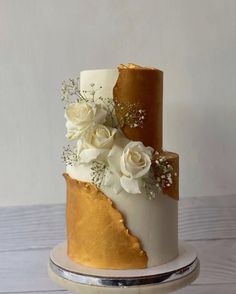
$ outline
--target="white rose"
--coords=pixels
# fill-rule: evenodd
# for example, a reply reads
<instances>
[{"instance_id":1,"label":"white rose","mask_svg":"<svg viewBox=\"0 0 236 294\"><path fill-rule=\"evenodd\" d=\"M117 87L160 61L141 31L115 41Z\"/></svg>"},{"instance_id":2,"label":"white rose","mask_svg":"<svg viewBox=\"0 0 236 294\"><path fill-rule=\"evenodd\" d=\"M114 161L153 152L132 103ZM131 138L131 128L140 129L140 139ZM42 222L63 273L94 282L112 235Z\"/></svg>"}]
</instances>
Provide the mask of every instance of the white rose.
<instances>
[{"instance_id":1,"label":"white rose","mask_svg":"<svg viewBox=\"0 0 236 294\"><path fill-rule=\"evenodd\" d=\"M107 113L106 109L100 104L98 104L92 105L86 102L78 102L74 103L71 103L66 107L65 112L65 117L67 121L66 123L67 133L66 137L70 140L73 140L78 138L86 131L95 124L97 123L101 123L101 124L105 122Z\"/></svg>"},{"instance_id":2,"label":"white rose","mask_svg":"<svg viewBox=\"0 0 236 294\"><path fill-rule=\"evenodd\" d=\"M77 151L80 158L81 162L87 163L95 159L100 155L101 155L105 156L112 147L114 142L114 138L117 131L117 129L112 128L104 126L105 125L98 124L88 130L84 136L79 140L78 139L77 147Z\"/></svg>"},{"instance_id":3,"label":"white rose","mask_svg":"<svg viewBox=\"0 0 236 294\"><path fill-rule=\"evenodd\" d=\"M121 185L127 192L132 193L141 193L140 187L140 183L139 179L148 173L150 169L151 163L151 159L153 151L153 148L149 147L145 147L142 142L130 142L125 147L120 160L121 171L123 174L120 179Z\"/></svg>"},{"instance_id":4,"label":"white rose","mask_svg":"<svg viewBox=\"0 0 236 294\"><path fill-rule=\"evenodd\" d=\"M141 193L140 179L149 172L151 164L151 159L153 151L153 148L149 147L145 147L142 142L137 142L131 141L126 145L124 149L118 145L114 145L108 156L108 161L112 171L120 177L120 184L123 189L129 193L135 194L137 193Z\"/></svg>"},{"instance_id":5,"label":"white rose","mask_svg":"<svg viewBox=\"0 0 236 294\"><path fill-rule=\"evenodd\" d=\"M122 173L126 176L132 178L139 178L143 176L148 173L149 170L151 165L151 158L153 150L153 148L149 147L145 147L142 142L129 142L125 147L120 161L121 169Z\"/></svg>"}]
</instances>

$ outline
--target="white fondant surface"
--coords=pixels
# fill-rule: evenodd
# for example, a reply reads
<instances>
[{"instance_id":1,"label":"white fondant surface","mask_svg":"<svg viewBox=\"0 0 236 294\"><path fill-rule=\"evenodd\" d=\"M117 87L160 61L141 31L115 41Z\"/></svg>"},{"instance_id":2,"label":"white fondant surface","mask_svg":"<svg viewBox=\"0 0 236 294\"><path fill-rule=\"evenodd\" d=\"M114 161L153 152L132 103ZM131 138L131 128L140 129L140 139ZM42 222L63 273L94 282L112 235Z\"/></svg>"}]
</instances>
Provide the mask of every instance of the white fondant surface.
<instances>
[{"instance_id":1,"label":"white fondant surface","mask_svg":"<svg viewBox=\"0 0 236 294\"><path fill-rule=\"evenodd\" d=\"M118 70L116 69L103 69L99 70L87 70L80 72L80 90L83 91L87 91L91 90L91 83L95 84L94 88L96 89L94 90L98 89L95 98L101 96L104 98L111 98L112 100L113 94L113 87L115 84L118 78ZM102 86L101 90L99 87Z\"/></svg>"},{"instance_id":2,"label":"white fondant surface","mask_svg":"<svg viewBox=\"0 0 236 294\"><path fill-rule=\"evenodd\" d=\"M192 263L197 257L197 253L194 247L190 244L184 241L180 241L179 248L179 253L178 257L167 263L156 267L151 267L143 269L114 270L98 269L87 267L76 263L71 260L67 255L67 242L60 243L54 247L50 254L51 260L58 266L70 272L93 276L102 277L110 277L108 278L122 277L126 278L131 277L142 277L155 275L159 275L178 270Z\"/></svg>"},{"instance_id":3,"label":"white fondant surface","mask_svg":"<svg viewBox=\"0 0 236 294\"><path fill-rule=\"evenodd\" d=\"M144 250L145 250L148 256L148 266L156 266L167 262L175 258L178 254L178 201L175 200L166 195L161 194L154 200L147 200L144 194L138 194L136 195L130 194L123 190L118 195L113 191L112 187L102 186L101 189L109 198L111 198L114 204L123 215L125 219L127 228L129 229L131 233L138 237ZM118 70L114 69L109 69L105 70L94 70L82 71L80 77L80 89L87 91L91 89L90 83L95 83L95 88L103 87L99 90L96 95L112 99L113 95L113 87L115 84L118 77ZM73 178L78 180L91 182L90 175L90 170L88 167L80 165L81 166L67 166L67 173Z\"/></svg>"}]
</instances>

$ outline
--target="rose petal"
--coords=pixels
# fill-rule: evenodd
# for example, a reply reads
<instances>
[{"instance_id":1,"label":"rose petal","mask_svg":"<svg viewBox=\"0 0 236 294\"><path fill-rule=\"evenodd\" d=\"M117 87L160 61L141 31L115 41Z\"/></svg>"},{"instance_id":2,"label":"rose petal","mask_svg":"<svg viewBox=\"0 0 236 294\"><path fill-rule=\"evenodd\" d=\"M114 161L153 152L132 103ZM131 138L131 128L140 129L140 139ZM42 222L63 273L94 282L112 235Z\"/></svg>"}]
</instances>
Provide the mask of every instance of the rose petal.
<instances>
[{"instance_id":1,"label":"rose petal","mask_svg":"<svg viewBox=\"0 0 236 294\"><path fill-rule=\"evenodd\" d=\"M80 138L77 142L77 143L76 147L77 146L76 150L77 148L77 154L79 155L83 148L83 142Z\"/></svg>"},{"instance_id":2,"label":"rose petal","mask_svg":"<svg viewBox=\"0 0 236 294\"><path fill-rule=\"evenodd\" d=\"M139 178L145 175L149 172L151 165L151 160L147 155L143 156L145 157L145 167L144 167L138 171L139 170L134 170L133 175L134 178Z\"/></svg>"},{"instance_id":3,"label":"rose petal","mask_svg":"<svg viewBox=\"0 0 236 294\"><path fill-rule=\"evenodd\" d=\"M117 194L122 191L122 188L120 182L120 178L116 175L110 171L106 172L103 182L104 187L105 186L112 187L112 190Z\"/></svg>"},{"instance_id":4,"label":"rose petal","mask_svg":"<svg viewBox=\"0 0 236 294\"><path fill-rule=\"evenodd\" d=\"M112 188L115 194L116 193L117 194L121 192L122 190L122 189L119 179L116 179L113 183Z\"/></svg>"},{"instance_id":5,"label":"rose petal","mask_svg":"<svg viewBox=\"0 0 236 294\"><path fill-rule=\"evenodd\" d=\"M81 151L79 155L81 162L87 163L95 159L100 155L103 150L99 149L92 148L90 149L85 149L82 151Z\"/></svg>"},{"instance_id":6,"label":"rose petal","mask_svg":"<svg viewBox=\"0 0 236 294\"><path fill-rule=\"evenodd\" d=\"M108 155L108 162L111 170L117 174L120 174L120 158L122 154L123 150L121 146L114 144Z\"/></svg>"},{"instance_id":7,"label":"rose petal","mask_svg":"<svg viewBox=\"0 0 236 294\"><path fill-rule=\"evenodd\" d=\"M108 170L107 172L106 170L106 172L103 179L103 185L106 186L112 186L113 182L113 176L112 172Z\"/></svg>"},{"instance_id":8,"label":"rose petal","mask_svg":"<svg viewBox=\"0 0 236 294\"><path fill-rule=\"evenodd\" d=\"M72 125L71 125L68 121L66 125L67 127L67 131L66 138L69 140L74 140L79 138L80 134L80 133L76 127ZM69 128L68 126L69 124Z\"/></svg>"},{"instance_id":9,"label":"rose petal","mask_svg":"<svg viewBox=\"0 0 236 294\"><path fill-rule=\"evenodd\" d=\"M70 121L67 121L66 123L67 133L66 135L67 139L72 140L78 139L90 126L89 124L84 124L78 125L74 124Z\"/></svg>"},{"instance_id":10,"label":"rose petal","mask_svg":"<svg viewBox=\"0 0 236 294\"><path fill-rule=\"evenodd\" d=\"M123 175L120 179L121 187L122 185L123 189L129 193L136 194L141 193L139 182L138 180L124 176Z\"/></svg>"}]
</instances>

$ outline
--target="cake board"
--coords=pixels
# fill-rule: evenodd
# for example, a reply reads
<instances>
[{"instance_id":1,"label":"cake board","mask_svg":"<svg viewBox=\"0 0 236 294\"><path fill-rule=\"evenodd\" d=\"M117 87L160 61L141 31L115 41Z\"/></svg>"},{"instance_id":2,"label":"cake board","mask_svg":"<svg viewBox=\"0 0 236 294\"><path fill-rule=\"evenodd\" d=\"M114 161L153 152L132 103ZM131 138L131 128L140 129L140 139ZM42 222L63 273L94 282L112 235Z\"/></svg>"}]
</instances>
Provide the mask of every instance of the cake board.
<instances>
[{"instance_id":1,"label":"cake board","mask_svg":"<svg viewBox=\"0 0 236 294\"><path fill-rule=\"evenodd\" d=\"M152 267L144 269L124 270L106 270L89 268L75 263L68 258L67 253L66 242L60 243L51 251L48 269L49 276L53 282L63 288L75 293L86 294L107 294L111 293L118 294L154 294L170 293L186 286L193 282L198 276L200 269L200 264L195 249L188 243L181 241L179 245L179 254L177 258L165 264L156 267Z\"/></svg>"}]
</instances>

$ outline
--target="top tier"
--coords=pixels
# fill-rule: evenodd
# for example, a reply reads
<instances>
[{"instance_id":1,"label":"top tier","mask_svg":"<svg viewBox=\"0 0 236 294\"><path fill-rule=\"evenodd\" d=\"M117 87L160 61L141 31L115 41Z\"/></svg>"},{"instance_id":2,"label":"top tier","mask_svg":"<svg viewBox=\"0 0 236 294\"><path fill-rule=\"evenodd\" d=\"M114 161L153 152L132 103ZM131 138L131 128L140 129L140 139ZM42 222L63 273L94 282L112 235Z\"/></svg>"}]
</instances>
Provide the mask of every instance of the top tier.
<instances>
[{"instance_id":1,"label":"top tier","mask_svg":"<svg viewBox=\"0 0 236 294\"><path fill-rule=\"evenodd\" d=\"M98 95L108 98L114 96L116 114L118 121L125 136L131 140L136 141L142 141L145 146L152 146L157 152L162 151L162 139L163 95L163 72L154 68L147 68L130 64L127 66L119 66L118 70L114 69L96 70L92 70L82 71L80 75L80 88L82 91L90 89L90 84L94 83L98 86L102 86L102 89L100 89ZM133 127L127 124L123 124L124 116L125 115L121 108L117 107L118 104L129 107L133 105L138 109L145 111L145 116L141 126Z\"/></svg>"},{"instance_id":2,"label":"top tier","mask_svg":"<svg viewBox=\"0 0 236 294\"><path fill-rule=\"evenodd\" d=\"M142 141L145 146L151 146L157 151L162 151L162 132L163 110L163 72L154 68L147 68L134 65L130 65L128 66L119 66L119 76L113 91L114 98L120 103L136 104L141 109L145 110L146 114L142 127L132 128L130 126L124 125L122 128L123 133L130 139L136 141ZM120 116L117 108L116 113L119 121Z\"/></svg>"}]
</instances>

